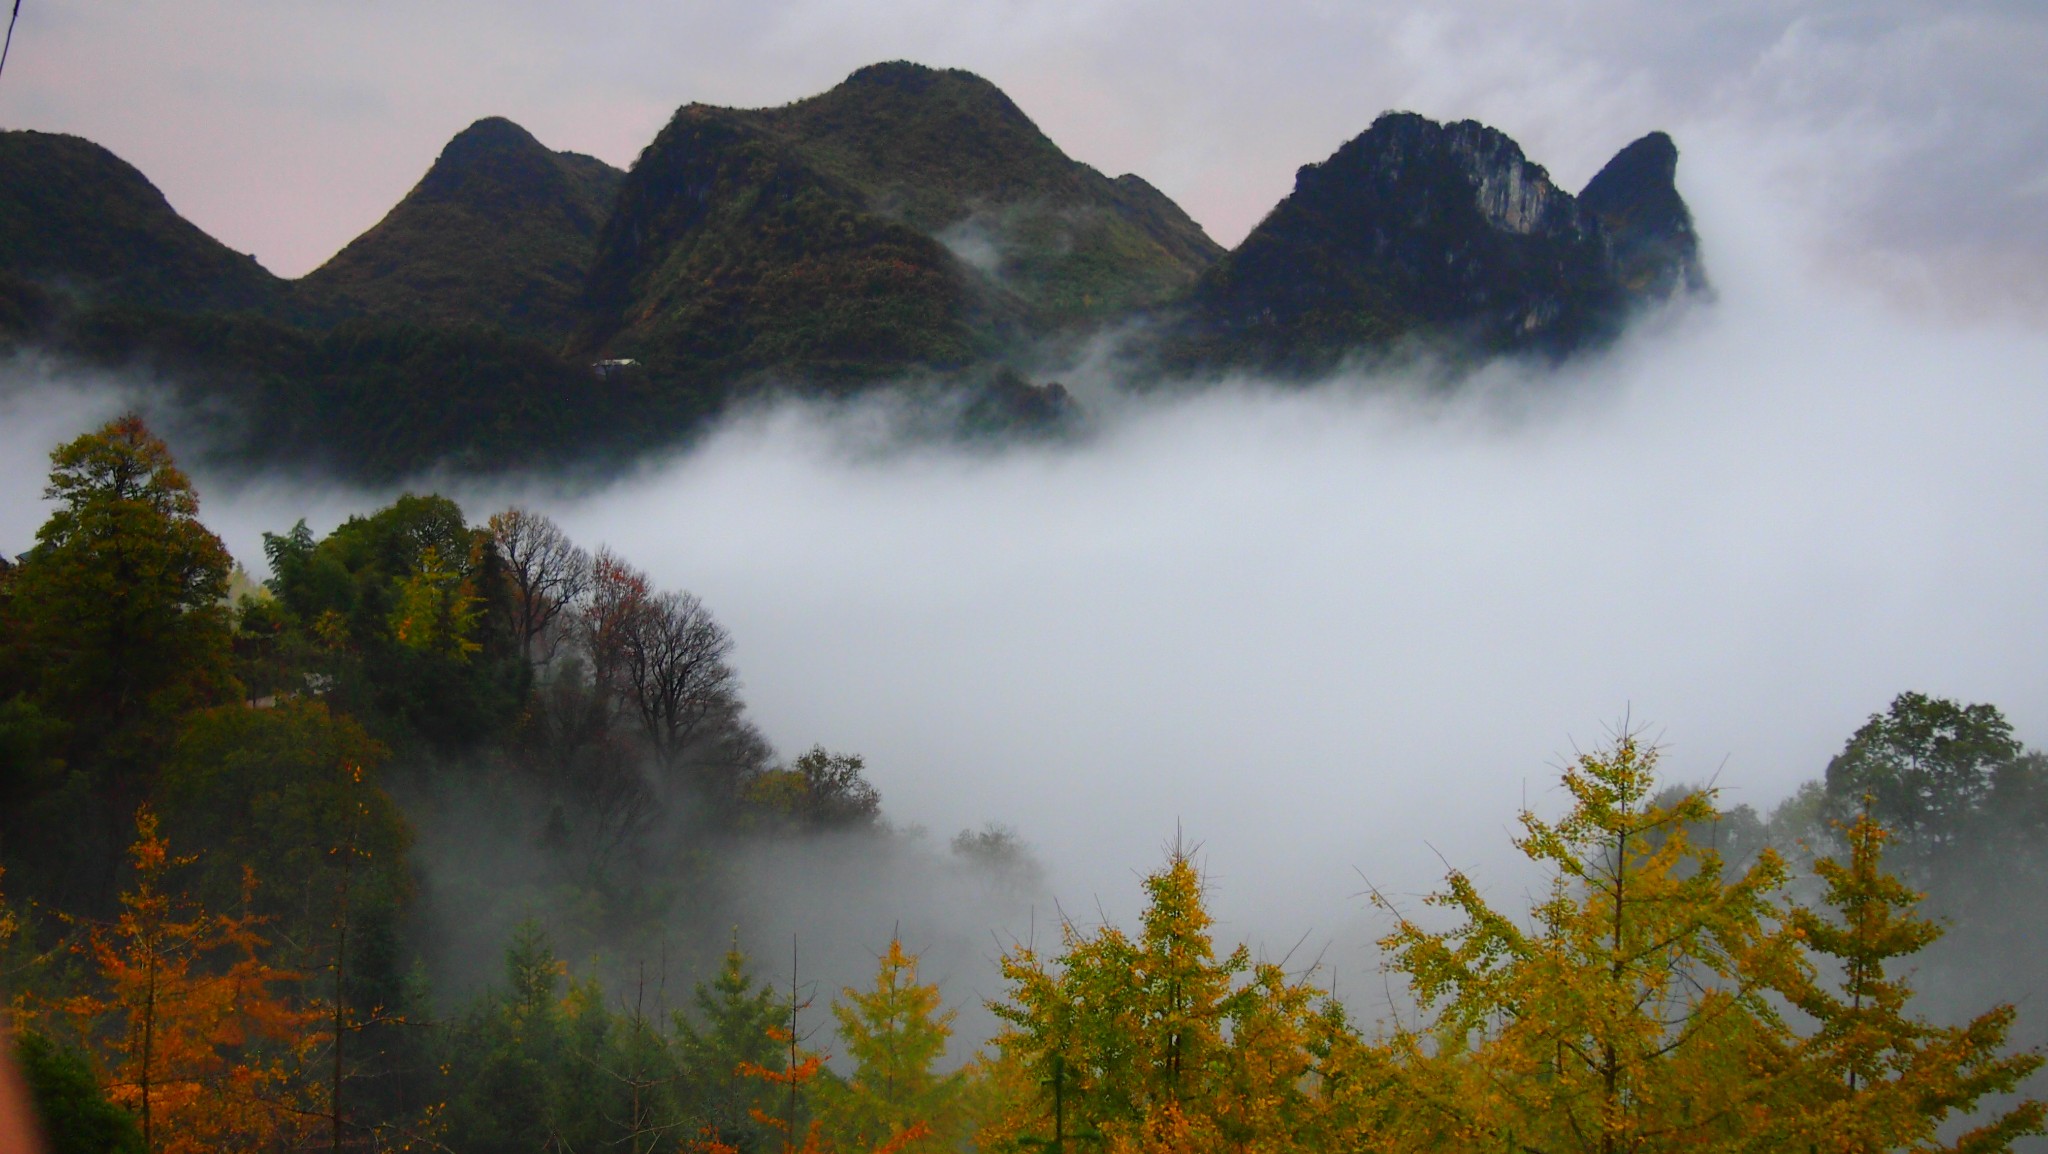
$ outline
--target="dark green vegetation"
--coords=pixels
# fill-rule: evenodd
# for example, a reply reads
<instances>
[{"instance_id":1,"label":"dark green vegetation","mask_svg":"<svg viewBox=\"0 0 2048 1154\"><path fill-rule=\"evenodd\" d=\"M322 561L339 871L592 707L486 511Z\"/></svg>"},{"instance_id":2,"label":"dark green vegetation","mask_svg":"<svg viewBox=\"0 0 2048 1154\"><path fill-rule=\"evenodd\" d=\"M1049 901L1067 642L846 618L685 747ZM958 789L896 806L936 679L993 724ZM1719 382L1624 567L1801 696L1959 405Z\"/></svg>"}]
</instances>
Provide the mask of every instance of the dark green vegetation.
<instances>
[{"instance_id":1,"label":"dark green vegetation","mask_svg":"<svg viewBox=\"0 0 2048 1154\"><path fill-rule=\"evenodd\" d=\"M1326 160L1300 169L1294 191L1234 250L1204 274L1170 331L1166 363L1182 371L1224 366L1297 375L1327 372L1347 355L1389 351L1397 342L1416 339L1454 356L1524 351L1559 356L1613 338L1635 308L1703 285L1688 211L1672 184L1677 154L1668 137L1656 132L1629 146L1596 177L1579 200L1561 190L1502 133L1470 121L1444 125L1410 113L1388 113Z\"/></svg>"},{"instance_id":2,"label":"dark green vegetation","mask_svg":"<svg viewBox=\"0 0 2048 1154\"><path fill-rule=\"evenodd\" d=\"M424 178L384 219L298 283L302 294L330 314L393 317L433 326L487 325L520 336L558 345L574 328L598 233L608 217L623 174L593 157L549 151L523 129L500 117L473 123L450 142Z\"/></svg>"},{"instance_id":3,"label":"dark green vegetation","mask_svg":"<svg viewBox=\"0 0 2048 1154\"><path fill-rule=\"evenodd\" d=\"M1111 179L1066 157L1000 90L972 74L894 63L866 67L826 94L777 109L744 112L692 104L684 109L635 165L606 238L593 286L594 337L621 336L626 348L698 347L705 314L722 314L762 348L742 362L747 368L817 364L831 375L947 365L1001 352L1021 335L1041 336L1163 302L1184 289L1222 251L1170 201L1134 175ZM856 290L893 302L885 314L836 316L834 296ZM871 300L837 308L884 308Z\"/></svg>"},{"instance_id":4,"label":"dark green vegetation","mask_svg":"<svg viewBox=\"0 0 2048 1154\"><path fill-rule=\"evenodd\" d=\"M616 462L688 436L740 399L770 391L839 396L884 384L910 384L935 401L935 429L998 436L1066 429L1076 415L1070 397L1042 377L1073 363L1088 338L1115 329L1134 376L1197 376L1229 370L1312 376L1353 355L1424 344L1456 363L1499 354L1565 355L1609 341L1637 307L1704 286L1669 137L1654 133L1628 147L1574 201L1495 130L1392 113L1317 166L1236 251L1226 254L1168 198L1134 174L1111 178L1064 155L1005 94L978 76L899 62L864 67L829 92L779 108L742 110L692 104L681 108L626 174L574 153L551 151L508 120L483 119L453 138L419 184L383 220L301 281L281 281L186 223L139 173L88 141L30 132L0 134L0 339L160 382L169 410L202 415L218 465L314 463L355 478L390 481L439 465L469 472Z\"/></svg>"},{"instance_id":5,"label":"dark green vegetation","mask_svg":"<svg viewBox=\"0 0 2048 1154\"><path fill-rule=\"evenodd\" d=\"M1658 787L1655 751L1627 734L1566 768L1563 817L1524 816L1519 848L1555 882L1527 914L1495 910L1463 874L1431 901L1457 924L1424 926L1392 906L1385 964L1414 999L1414 1023L1364 1031L1307 975L1216 944L1196 861L1179 846L1147 880L1138 928L1060 926L1057 945L1002 944L997 1037L964 1068L941 1072L954 1015L893 932L868 984L832 996L830 1035L800 969L771 979L741 951L725 883L747 856L898 844L859 756L814 748L784 763L746 720L729 637L693 595L659 589L616 553L583 551L543 516L514 507L475 525L447 498L411 494L317 537L302 524L267 538L263 593L227 602L229 561L163 442L129 416L54 451L50 519L0 583L0 998L17 1028L12 1045L55 1150L195 1154L218 1150L891 1154L1086 1147L1135 1152L1544 1150L1548 1152L2000 1150L2044 1128L2043 1104L2009 1099L2042 1059L2006 1051L2015 1008L1949 1008L1953 1026L1923 1016L1907 974L1943 933L1905 883L1926 888L1965 952L2038 956L2038 918L2014 916L2048 880L2048 757L2022 747L1998 709L1905 693L1853 734L1822 776L1769 816L1717 808L1711 790ZM1009 832L962 833L928 868L1029 885L1033 865ZM487 847L488 870L457 878L421 848L457 835ZM484 934L498 956L486 977L451 962L459 940ZM1942 1123L1971 1113L1975 1130L1944 1146ZM696 982L671 998L671 965Z\"/></svg>"},{"instance_id":6,"label":"dark green vegetation","mask_svg":"<svg viewBox=\"0 0 2048 1154\"><path fill-rule=\"evenodd\" d=\"M276 314L286 312L291 286L263 269L252 256L233 252L179 216L144 175L105 149L77 137L29 131L0 132L0 271L43 287L48 293L86 305L110 300L176 312L254 312ZM10 297L24 291L10 285Z\"/></svg>"}]
</instances>

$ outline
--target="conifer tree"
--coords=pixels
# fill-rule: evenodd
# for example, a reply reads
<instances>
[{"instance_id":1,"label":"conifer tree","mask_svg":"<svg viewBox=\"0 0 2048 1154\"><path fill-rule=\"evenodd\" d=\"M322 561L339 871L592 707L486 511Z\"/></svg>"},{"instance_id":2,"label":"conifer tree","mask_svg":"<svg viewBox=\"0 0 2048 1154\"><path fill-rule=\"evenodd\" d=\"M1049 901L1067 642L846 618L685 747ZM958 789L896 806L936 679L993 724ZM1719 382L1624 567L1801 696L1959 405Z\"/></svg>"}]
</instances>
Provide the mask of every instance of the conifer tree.
<instances>
[{"instance_id":1,"label":"conifer tree","mask_svg":"<svg viewBox=\"0 0 2048 1154\"><path fill-rule=\"evenodd\" d=\"M746 1076L747 1067L779 1072L786 1065L784 1046L774 1035L788 1017L788 1009L771 986L753 980L735 934L717 976L708 983L699 982L694 993L695 1019L679 1011L674 1018L678 1062L689 1094L712 1140L750 1154L764 1147L764 1134L754 1112L774 1108L771 1089L759 1079Z\"/></svg>"},{"instance_id":2,"label":"conifer tree","mask_svg":"<svg viewBox=\"0 0 2048 1154\"><path fill-rule=\"evenodd\" d=\"M147 1154L194 1154L232 1148L256 1148L287 1140L319 1109L318 1087L301 1079L303 1060L323 1042L318 1006L293 1006L282 988L298 982L300 975L275 969L262 958L267 942L258 934L261 918L212 913L176 896L168 887L168 872L192 859L172 856L147 806L137 814L137 839L131 848L136 884L120 896L122 911L113 924L92 926L81 948L101 980L103 991L76 995L65 1006L85 1036L98 1039L108 1058L109 1098L136 1115Z\"/></svg>"},{"instance_id":3,"label":"conifer tree","mask_svg":"<svg viewBox=\"0 0 2048 1154\"><path fill-rule=\"evenodd\" d=\"M1317 1033L1312 994L1274 965L1254 966L1244 945L1217 959L1201 879L1189 852L1176 845L1165 867L1145 879L1148 901L1136 939L1112 925L1085 936L1069 924L1062 927L1063 953L1050 966L1027 947L1012 951L1002 961L1011 996L991 1009L1009 1025L998 1041L1007 1057L1023 1064L1041 1090L1020 1114L982 1131L988 1142L1020 1142L1059 1151L1100 1143L1113 1150L1285 1149L1302 1142L1324 1108L1324 1073L1311 1046Z\"/></svg>"},{"instance_id":4,"label":"conifer tree","mask_svg":"<svg viewBox=\"0 0 2048 1154\"><path fill-rule=\"evenodd\" d=\"M941 997L937 986L918 982L918 957L905 951L899 938L893 937L879 962L872 990L845 989L832 1007L840 1043L857 1064L849 1080L824 1084L824 1129L836 1145L849 1150L890 1149L934 1154L952 1147L951 1137L956 1127L962 1079L958 1074L942 1076L935 1071L952 1031L955 1011L940 1011Z\"/></svg>"},{"instance_id":5,"label":"conifer tree","mask_svg":"<svg viewBox=\"0 0 2048 1154\"><path fill-rule=\"evenodd\" d=\"M1912 989L1886 965L1918 952L1942 935L1939 927L1914 914L1920 897L1881 867L1886 831L1865 812L1843 831L1849 860L1821 859L1814 867L1825 885L1824 912L1803 907L1792 912L1792 928L1811 951L1838 964L1839 984L1806 979L1788 988L1788 999L1820 1025L1800 1048L1797 1104L1759 1137L1788 1139L1791 1146L1832 1154L1868 1154L1903 1149L1980 1154L2007 1150L2018 1137L2044 1133L2048 1106L2030 1099L1991 1114L1952 1142L1943 1143L1936 1128L1952 1114L1968 1114L1987 1095L2009 1093L2043 1064L2039 1053L2003 1054L2015 1013L2011 1005L2000 1005L1957 1027L1934 1026L1906 1013Z\"/></svg>"},{"instance_id":6,"label":"conifer tree","mask_svg":"<svg viewBox=\"0 0 2048 1154\"><path fill-rule=\"evenodd\" d=\"M1714 820L1711 798L1695 791L1667 806L1654 804L1656 751L1624 732L1610 748L1581 756L1563 777L1573 808L1554 824L1524 812L1517 848L1552 873L1550 890L1527 930L1489 904L1471 879L1456 871L1429 904L1460 914L1463 924L1439 933L1404 917L1382 944L1424 1008L1437 1016L1426 1037L1397 1037L1393 1046L1412 1055L1405 1088L1420 1111L1418 1141L1583 1154L1714 1147L1758 1130L1781 1099L1790 1035L1769 995L1800 971L1797 941L1778 919L1785 867L1768 849L1739 876L1726 882L1718 853L1690 842L1685 829Z\"/></svg>"}]
</instances>

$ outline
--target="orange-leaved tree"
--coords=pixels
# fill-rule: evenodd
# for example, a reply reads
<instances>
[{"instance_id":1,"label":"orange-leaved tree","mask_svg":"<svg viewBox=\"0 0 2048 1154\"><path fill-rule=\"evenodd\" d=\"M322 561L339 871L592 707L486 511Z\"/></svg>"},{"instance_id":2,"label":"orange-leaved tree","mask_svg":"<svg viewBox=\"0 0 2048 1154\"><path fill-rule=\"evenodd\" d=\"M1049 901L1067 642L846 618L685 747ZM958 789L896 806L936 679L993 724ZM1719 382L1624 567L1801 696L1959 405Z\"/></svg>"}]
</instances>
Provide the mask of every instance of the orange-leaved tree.
<instances>
[{"instance_id":1,"label":"orange-leaved tree","mask_svg":"<svg viewBox=\"0 0 2048 1154\"><path fill-rule=\"evenodd\" d=\"M209 912L168 889L170 871L192 860L174 857L147 806L137 813L137 838L129 850L136 880L120 897L121 912L111 924L91 926L79 948L96 972L101 990L74 996L63 1004L85 1036L97 1043L105 1062L109 1098L136 1114L148 1154L191 1154L282 1144L319 1113L319 1088L301 1079L303 1060L324 1041L318 1006L296 1007L284 994L300 977L266 963L259 917Z\"/></svg>"}]
</instances>

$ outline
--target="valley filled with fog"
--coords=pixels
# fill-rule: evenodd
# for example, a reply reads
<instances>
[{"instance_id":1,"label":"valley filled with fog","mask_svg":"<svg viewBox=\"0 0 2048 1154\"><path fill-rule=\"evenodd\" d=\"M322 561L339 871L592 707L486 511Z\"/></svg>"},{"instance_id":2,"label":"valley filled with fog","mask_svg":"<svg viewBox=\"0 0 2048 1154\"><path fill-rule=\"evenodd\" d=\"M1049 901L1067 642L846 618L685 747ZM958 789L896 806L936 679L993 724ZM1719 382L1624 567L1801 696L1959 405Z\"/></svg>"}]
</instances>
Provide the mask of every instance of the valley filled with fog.
<instances>
[{"instance_id":1,"label":"valley filled with fog","mask_svg":"<svg viewBox=\"0 0 2048 1154\"><path fill-rule=\"evenodd\" d=\"M1011 446L937 444L898 436L889 398L827 406L792 402L737 414L697 446L598 487L537 477L516 485L421 477L478 519L515 500L552 516L581 544L611 546L667 586L693 591L731 632L753 719L786 757L815 743L862 754L892 823L927 828L934 843L991 820L1014 827L1048 868L1036 921L1126 919L1175 830L1201 845L1222 933L1279 956L1306 933L1334 972L1376 985L1366 944L1386 926L1360 893L1421 894L1453 863L1510 897L1525 887L1507 842L1518 808L1556 809L1556 767L1626 722L1664 743L1666 773L1765 811L1822 769L1850 732L1904 689L1999 705L2028 742L2048 731L2047 603L2048 529L2038 511L2048 480L2048 337L2020 328L1927 315L1875 297L1799 243L1799 225L1711 134L1688 151L1687 178L1718 299L1645 319L1616 350L1552 368L1496 366L1451 390L1395 373L1347 375L1308 388L1243 381L1133 393L1081 364L1064 376L1090 417L1078 439ZM6 367L0 553L24 551L46 510L37 498L48 450L128 403L134 383L86 377L26 358ZM260 579L262 537L305 517L319 533L395 494L348 491L314 477L219 478L197 468L203 518ZM869 952L927 902L839 871L848 895L795 906L774 894L770 871L754 871L777 930L873 931ZM996 953L988 932L1027 933L1016 923L944 929L966 957ZM167 414L173 449L193 463L204 419Z\"/></svg>"}]
</instances>

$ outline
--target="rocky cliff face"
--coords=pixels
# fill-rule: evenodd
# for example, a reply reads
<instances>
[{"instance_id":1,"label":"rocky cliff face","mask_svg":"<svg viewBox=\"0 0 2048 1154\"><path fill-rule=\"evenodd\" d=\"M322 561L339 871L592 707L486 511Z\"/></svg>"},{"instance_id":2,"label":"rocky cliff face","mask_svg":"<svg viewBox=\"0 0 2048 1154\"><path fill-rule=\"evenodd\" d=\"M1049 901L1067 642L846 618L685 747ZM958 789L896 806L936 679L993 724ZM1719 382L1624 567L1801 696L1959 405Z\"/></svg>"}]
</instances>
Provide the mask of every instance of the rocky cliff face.
<instances>
[{"instance_id":1,"label":"rocky cliff face","mask_svg":"<svg viewBox=\"0 0 2048 1154\"><path fill-rule=\"evenodd\" d=\"M443 325L484 325L554 343L566 338L576 325L597 239L623 174L593 157L551 151L510 120L490 118L476 122L451 140L422 180L384 219L298 283L303 298L330 316L369 314Z\"/></svg>"},{"instance_id":2,"label":"rocky cliff face","mask_svg":"<svg viewBox=\"0 0 2048 1154\"><path fill-rule=\"evenodd\" d=\"M1653 131L1622 149L1587 185L1578 198L1580 207L1598 220L1610 239L1617 273L1626 291L1639 298L1653 300L1706 291L1707 283L1698 253L1698 242L1689 209L1674 185L1678 151L1668 134Z\"/></svg>"},{"instance_id":3,"label":"rocky cliff face","mask_svg":"<svg viewBox=\"0 0 2048 1154\"><path fill-rule=\"evenodd\" d=\"M1504 134L1471 121L1444 125L1411 113L1387 114L1325 161L1299 170L1294 191L1236 249L1204 275L1171 330L1165 359L1176 369L1239 367L1290 373L1324 372L1349 353L1384 349L1403 339L1429 339L1464 350L1565 354L1610 338L1633 306L1700 281L1688 222L1672 182L1676 153L1638 142L1589 188L1599 212L1561 189Z\"/></svg>"}]
</instances>

